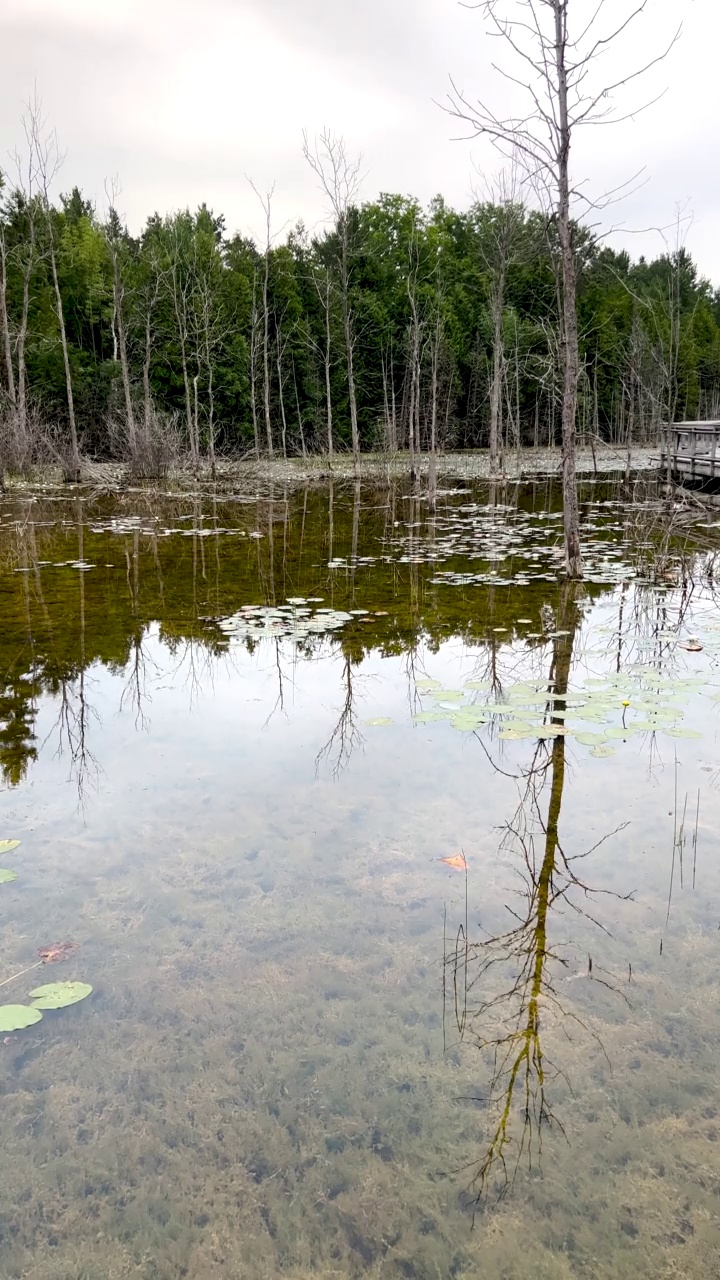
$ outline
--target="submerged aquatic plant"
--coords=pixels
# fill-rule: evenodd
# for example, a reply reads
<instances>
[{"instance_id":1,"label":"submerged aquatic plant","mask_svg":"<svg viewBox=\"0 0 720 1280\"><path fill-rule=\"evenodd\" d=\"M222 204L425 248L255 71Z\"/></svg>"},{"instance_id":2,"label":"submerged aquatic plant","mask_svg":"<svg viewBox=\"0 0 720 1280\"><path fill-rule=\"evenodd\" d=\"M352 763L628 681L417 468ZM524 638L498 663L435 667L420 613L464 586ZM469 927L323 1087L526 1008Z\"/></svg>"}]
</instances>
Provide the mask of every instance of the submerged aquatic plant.
<instances>
[{"instance_id":1,"label":"submerged aquatic plant","mask_svg":"<svg viewBox=\"0 0 720 1280\"><path fill-rule=\"evenodd\" d=\"M78 1002L92 993L92 985L76 981L67 981L43 985L31 992L32 1005L11 1004L0 1006L0 1032L12 1032L37 1023L42 1017L42 1010L59 1009ZM79 945L70 939L38 947L38 960L0 982L0 988L10 984L25 975L45 965L62 962L75 955ZM19 877L17 872L0 870L0 883L6 883ZM2 841L0 845L5 849L19 847L19 841Z\"/></svg>"}]
</instances>

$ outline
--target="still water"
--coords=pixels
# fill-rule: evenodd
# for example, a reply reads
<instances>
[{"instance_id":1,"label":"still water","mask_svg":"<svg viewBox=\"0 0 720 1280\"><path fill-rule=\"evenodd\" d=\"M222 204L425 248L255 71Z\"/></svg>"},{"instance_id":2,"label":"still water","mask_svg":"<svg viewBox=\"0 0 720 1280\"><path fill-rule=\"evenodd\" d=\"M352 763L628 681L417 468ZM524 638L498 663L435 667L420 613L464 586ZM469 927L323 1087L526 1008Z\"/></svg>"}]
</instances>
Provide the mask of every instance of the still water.
<instances>
[{"instance_id":1,"label":"still water","mask_svg":"<svg viewBox=\"0 0 720 1280\"><path fill-rule=\"evenodd\" d=\"M0 996L24 1005L39 982L86 981L93 994L0 1038L0 1255L7 1280L139 1280L392 1277L531 1280L720 1276L720 900L719 819L720 614L714 600L717 530L707 515L670 533L649 491L587 479L582 490L587 583L574 590L558 582L560 519L554 483L443 490L435 515L402 488L337 485L215 497L54 491L4 499L0 508L0 838L22 842L0 860L19 877L0 886ZM79 944L68 960L35 968L38 949L66 940Z\"/></svg>"}]
</instances>

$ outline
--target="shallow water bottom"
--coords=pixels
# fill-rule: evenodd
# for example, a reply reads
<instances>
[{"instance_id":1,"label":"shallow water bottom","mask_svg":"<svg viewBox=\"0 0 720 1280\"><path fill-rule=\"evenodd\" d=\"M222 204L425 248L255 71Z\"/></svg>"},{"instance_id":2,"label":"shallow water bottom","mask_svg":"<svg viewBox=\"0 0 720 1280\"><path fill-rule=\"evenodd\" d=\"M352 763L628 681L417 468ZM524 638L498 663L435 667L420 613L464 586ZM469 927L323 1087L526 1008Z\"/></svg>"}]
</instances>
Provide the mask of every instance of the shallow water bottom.
<instances>
[{"instance_id":1,"label":"shallow water bottom","mask_svg":"<svg viewBox=\"0 0 720 1280\"><path fill-rule=\"evenodd\" d=\"M703 738L613 737L617 755L597 759L581 741L501 740L492 723L467 733L452 725L453 705L462 697L487 706L562 658L564 627L541 643L523 638L508 611L487 616L488 640L457 635L458 595L452 598L433 637L403 642L383 631L389 598L373 593L373 568L346 607L380 607L376 621L301 655L283 635L252 645L178 641L177 628L153 622L124 657L108 619L123 590L137 603L130 530L128 574L115 543L105 558L122 566L104 613L87 585L84 652L54 676L34 697L32 766L0 795L1 834L23 841L12 857L20 878L0 889L2 975L33 965L39 946L72 937L79 953L50 976L93 982L92 997L0 1042L0 1252L3 1275L16 1280L143 1280L343 1277L642 1280L720 1276L720 1006L717 961L720 914L716 709L690 691L682 707ZM569 641L577 687L616 667L616 631L628 614L627 591L614 587L590 602ZM78 571L69 596L51 576L45 594L56 647L79 626ZM209 613L206 587L191 610L187 560L161 563L167 608ZM547 826L560 779L560 851L555 852L545 916L537 889L547 858ZM486 1166L508 1095L503 1039L530 1050L520 1064L497 1156ZM671 856L684 797L702 793L696 847L689 835L677 865ZM536 1008L514 985L524 957L545 969ZM266 561L223 615L270 597ZM537 629L538 591L519 589L515 613ZM702 669L715 688L710 614L698 607L694 626L708 626ZM446 719L416 719L434 705L428 680L448 694ZM519 924L521 951L481 949ZM402 608L416 608L418 583L397 576ZM11 638L17 653L27 642L21 609ZM563 880L563 859L585 854L572 881ZM295 584L295 595L321 593L316 578ZM22 1000L38 976L8 988ZM441 861L463 851L468 871Z\"/></svg>"}]
</instances>

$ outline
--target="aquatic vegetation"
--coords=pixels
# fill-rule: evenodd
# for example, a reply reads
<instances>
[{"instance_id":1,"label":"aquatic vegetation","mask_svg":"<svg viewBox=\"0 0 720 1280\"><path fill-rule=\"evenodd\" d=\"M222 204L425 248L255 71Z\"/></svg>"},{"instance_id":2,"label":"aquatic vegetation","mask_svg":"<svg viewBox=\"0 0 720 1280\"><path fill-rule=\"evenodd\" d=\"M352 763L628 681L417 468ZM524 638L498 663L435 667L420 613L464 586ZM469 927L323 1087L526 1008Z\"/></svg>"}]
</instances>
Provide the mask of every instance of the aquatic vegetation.
<instances>
[{"instance_id":1,"label":"aquatic vegetation","mask_svg":"<svg viewBox=\"0 0 720 1280\"><path fill-rule=\"evenodd\" d=\"M16 870L10 869L4 869L0 868L0 884L5 884L13 882L18 879L19 874Z\"/></svg>"},{"instance_id":2,"label":"aquatic vegetation","mask_svg":"<svg viewBox=\"0 0 720 1280\"><path fill-rule=\"evenodd\" d=\"M0 639L9 680L0 710L5 822L24 820L36 833L20 924L13 889L0 889L2 966L23 1009L43 1000L48 963L71 962L76 945L56 941L32 954L28 937L93 938L93 1001L82 1012L61 1001L38 1028L0 1034L4 1126L14 1142L0 1151L0 1210L14 1223L2 1259L9 1274L123 1274L144 1267L160 1280L189 1275L385 1277L511 1275L519 1280L567 1280L589 1269L601 1280L650 1280L669 1273L704 1280L714 1244L712 1188L717 1178L717 1001L713 1001L719 876L711 850L720 800L713 726L720 697L713 595L698 588L679 622L681 591L638 586L639 555L623 531L619 505L587 507L586 536L609 547L590 554L599 576L564 613L550 545L558 530L550 488L519 489L495 520L518 529L517 551L489 562L480 542L433 562L427 521L393 522L405 499L386 489L353 512L353 487L329 489L282 498L280 523L263 497L236 517L246 528L216 541L207 530L213 498L176 510L171 497L111 533L114 514L143 507L132 495L91 502L81 558L62 498L37 533L37 560L95 562L93 573L38 566L39 574L0 574L9 616ZM530 1109L533 1124L513 1196L470 1228L466 1191L493 1139L508 1081L491 1075L494 1048L513 1065L523 1049L504 1153L511 1169ZM462 924L473 961L497 960L469 992L466 1033L460 1041L448 1006L444 1041L440 961L445 917L450 940ZM694 818L696 785L707 779L694 895L695 846L677 836L671 921L666 925L672 835L667 770L677 756L679 784ZM526 775L550 781L568 754L561 832L545 847L556 812L514 813ZM101 790L77 810L62 789L83 746L98 754ZM435 532L441 543L460 507L483 506L482 489L439 500ZM92 707L56 760L57 724L81 693ZM574 862L606 831L609 810L634 819L627 834ZM25 519L0 544L34 565ZM443 571L493 571L489 583L432 583ZM502 1163L492 1163L484 1194L489 1211L503 1184ZM12 972L18 956L36 961L29 982ZM548 548L533 563L523 524ZM697 634L705 653L683 653L678 640ZM217 533L236 518L218 497ZM512 956L500 942L506 930L517 930ZM613 575L623 563L634 571L618 588ZM456 972L460 1012L464 1002L463 965ZM237 617L238 640L218 624ZM27 670L27 632L36 666Z\"/></svg>"},{"instance_id":3,"label":"aquatic vegetation","mask_svg":"<svg viewBox=\"0 0 720 1280\"><path fill-rule=\"evenodd\" d=\"M234 641L258 641L269 638L288 639L298 643L314 636L328 635L341 629L355 617L364 614L365 610L348 612L329 608L311 608L303 598L293 598L284 605L276 606L245 605L234 615L216 620L215 624L224 635Z\"/></svg>"},{"instance_id":4,"label":"aquatic vegetation","mask_svg":"<svg viewBox=\"0 0 720 1280\"><path fill-rule=\"evenodd\" d=\"M79 1002L88 997L93 989L90 984L74 981L67 981L41 985L29 993L34 1008L38 1010L47 1010L64 1008Z\"/></svg>"},{"instance_id":5,"label":"aquatic vegetation","mask_svg":"<svg viewBox=\"0 0 720 1280\"><path fill-rule=\"evenodd\" d=\"M66 940L61 942L38 948L37 954L39 955L43 963L57 963L66 960L75 954L78 949L78 944L70 940Z\"/></svg>"},{"instance_id":6,"label":"aquatic vegetation","mask_svg":"<svg viewBox=\"0 0 720 1280\"><path fill-rule=\"evenodd\" d=\"M0 856L15 850L20 844L20 840L0 840Z\"/></svg>"},{"instance_id":7,"label":"aquatic vegetation","mask_svg":"<svg viewBox=\"0 0 720 1280\"><path fill-rule=\"evenodd\" d=\"M32 1006L16 1004L0 1006L0 1032L10 1032L26 1028L39 1022L42 1016L41 1010Z\"/></svg>"}]
</instances>

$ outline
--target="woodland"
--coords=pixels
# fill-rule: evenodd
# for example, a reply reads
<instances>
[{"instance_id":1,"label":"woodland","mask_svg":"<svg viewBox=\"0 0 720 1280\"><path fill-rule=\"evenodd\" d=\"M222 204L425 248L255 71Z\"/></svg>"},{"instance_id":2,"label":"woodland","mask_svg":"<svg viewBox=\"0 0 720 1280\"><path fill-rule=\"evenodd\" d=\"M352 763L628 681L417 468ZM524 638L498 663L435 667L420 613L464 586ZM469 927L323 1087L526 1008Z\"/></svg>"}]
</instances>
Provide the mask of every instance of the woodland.
<instances>
[{"instance_id":1,"label":"woodland","mask_svg":"<svg viewBox=\"0 0 720 1280\"><path fill-rule=\"evenodd\" d=\"M258 192L267 233L261 243L227 229L224 217L207 206L151 215L138 235L128 231L117 210L119 192L113 187L102 215L77 187L53 200L46 177L56 168L57 153L35 135L24 171L3 174L0 195L0 414L3 469L21 474L42 460L62 461L70 479L80 456L127 461L138 475L160 475L180 456L195 466L226 456L471 448L552 445L560 440L562 398L561 317L556 220L525 205L510 185L458 212L438 195L426 209L410 196L386 193L371 201L358 200L359 162L349 159L342 139L326 133L307 155L324 182L333 216L311 233L302 223L275 236L271 192ZM578 432L620 445L655 442L668 419L717 416L720 411L720 292L702 277L680 238L651 261L616 251L575 224L579 351Z\"/></svg>"}]
</instances>

